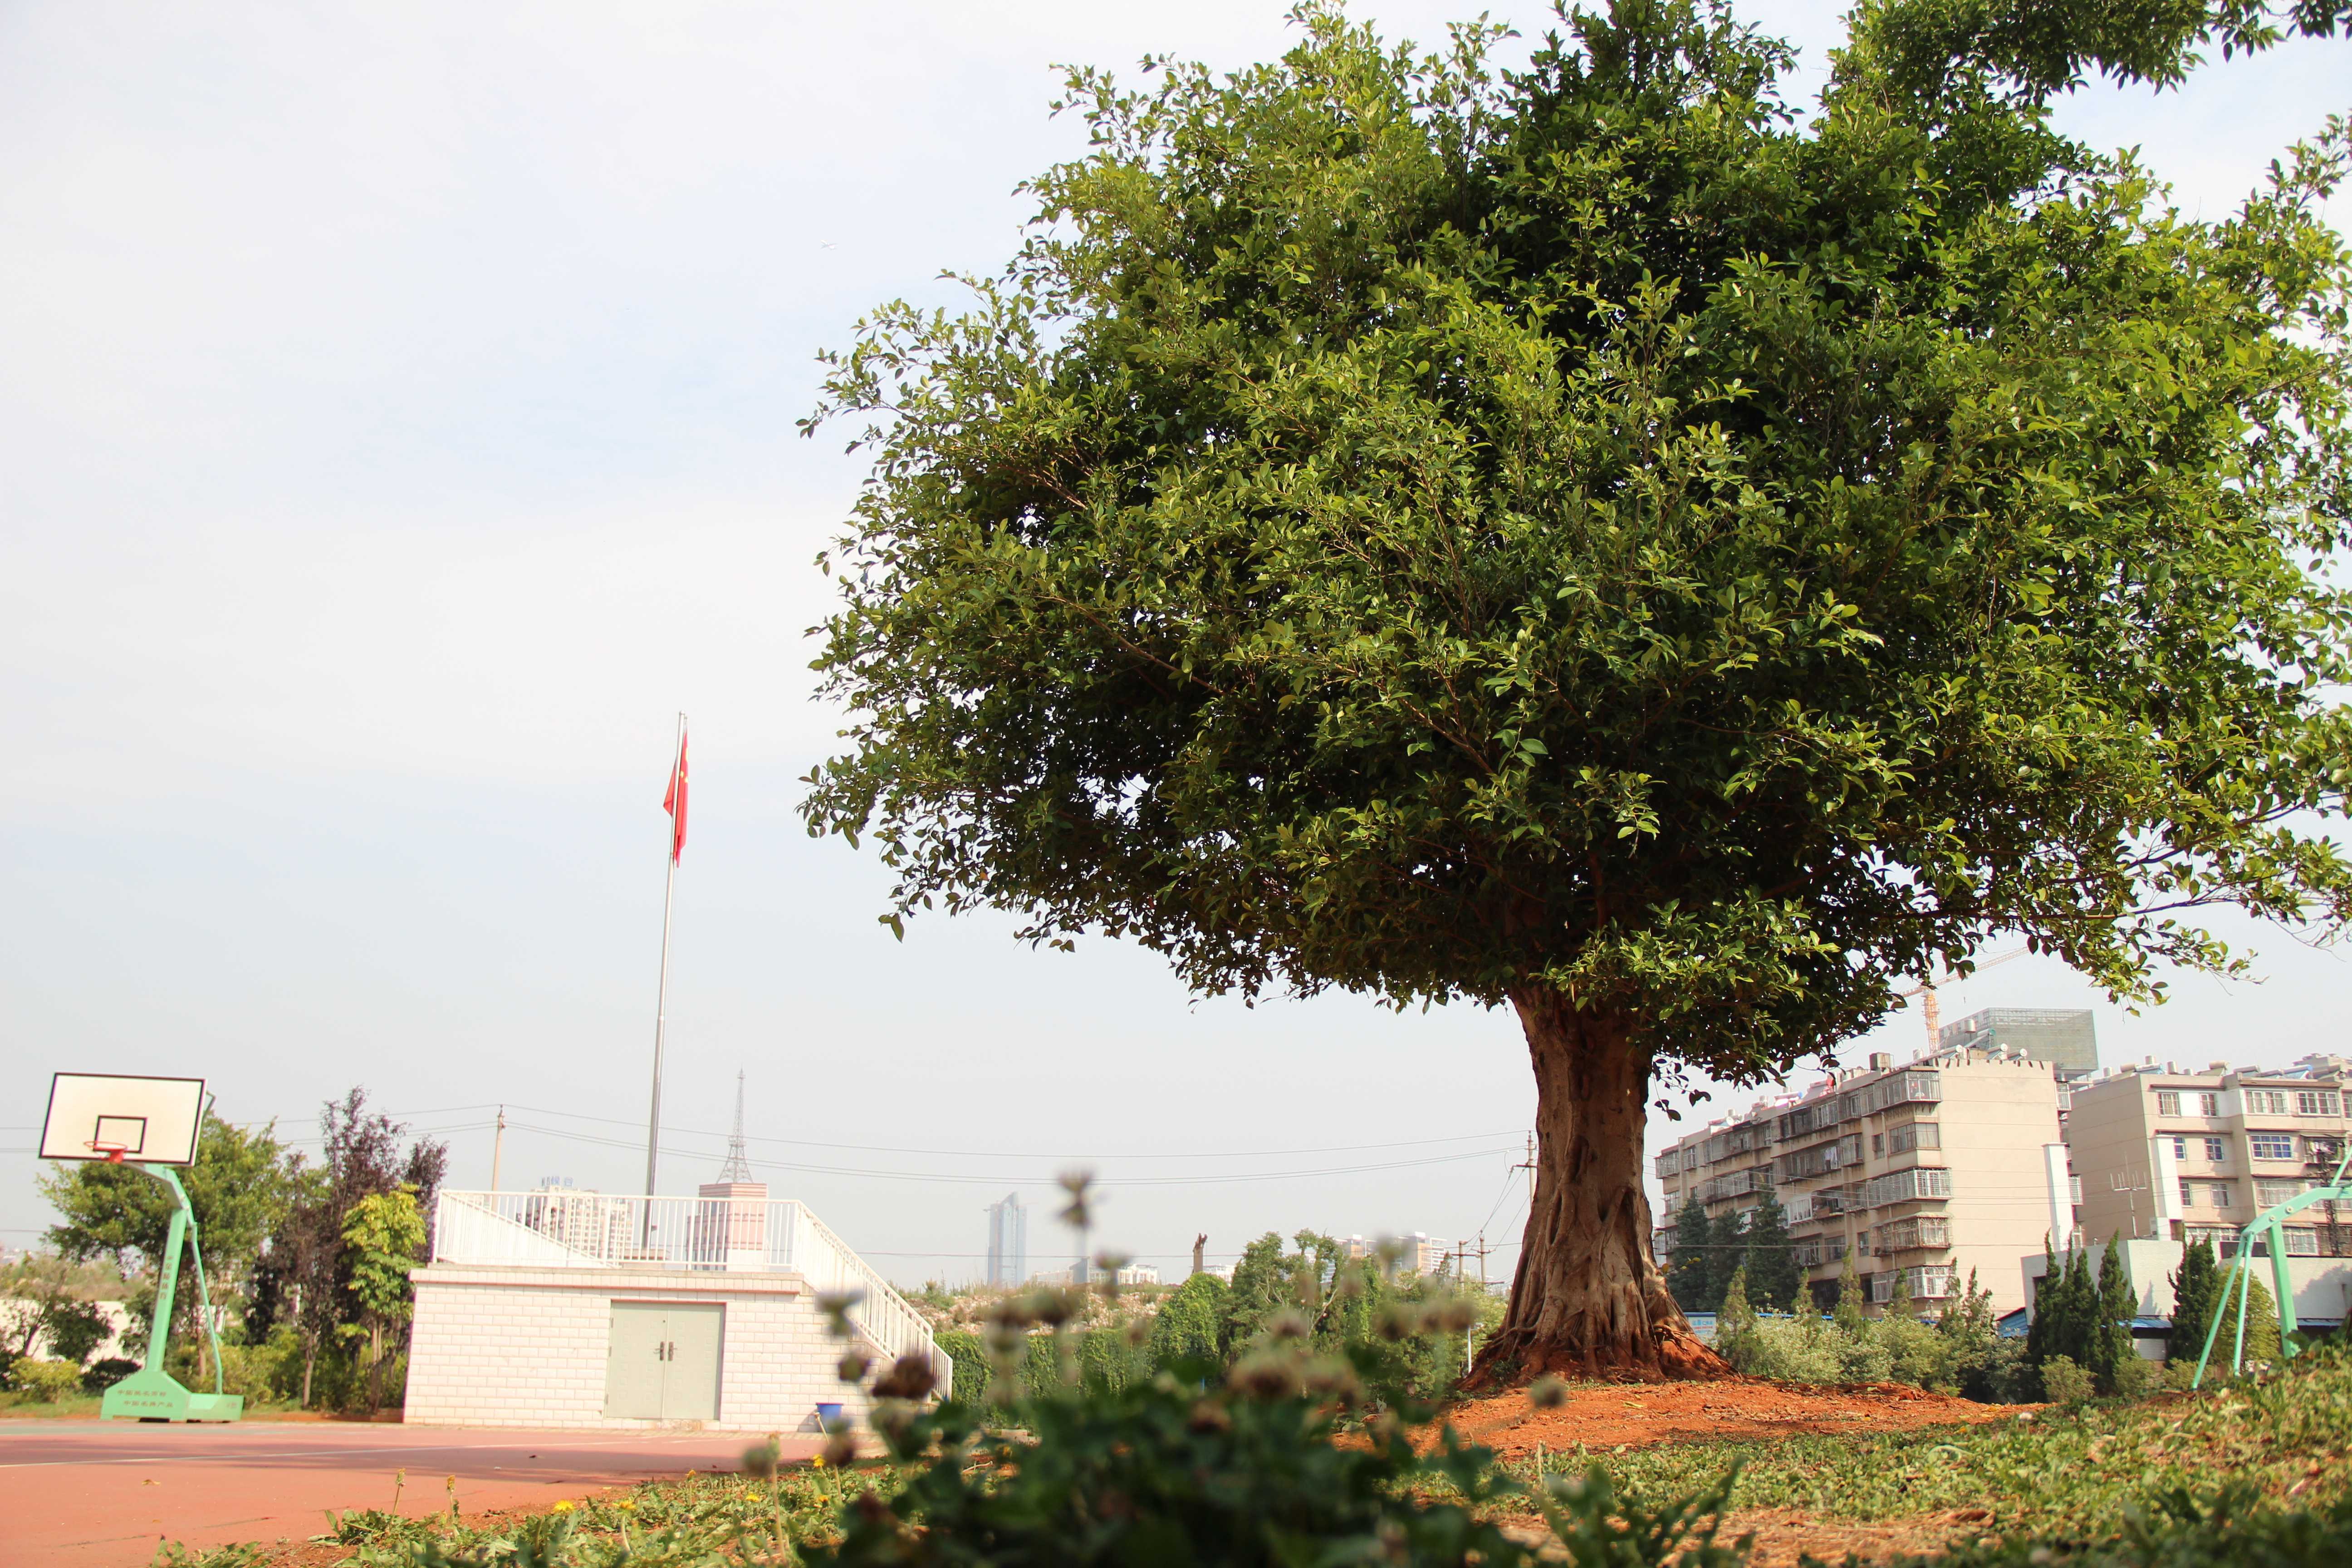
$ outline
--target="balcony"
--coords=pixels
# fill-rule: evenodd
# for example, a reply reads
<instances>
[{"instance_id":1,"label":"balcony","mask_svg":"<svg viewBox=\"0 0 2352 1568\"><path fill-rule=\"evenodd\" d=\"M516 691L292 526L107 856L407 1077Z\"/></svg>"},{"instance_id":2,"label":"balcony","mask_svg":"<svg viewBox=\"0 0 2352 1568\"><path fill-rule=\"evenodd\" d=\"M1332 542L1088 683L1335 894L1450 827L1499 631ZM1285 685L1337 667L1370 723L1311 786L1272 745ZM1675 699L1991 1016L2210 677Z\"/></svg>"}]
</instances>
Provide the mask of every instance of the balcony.
<instances>
[{"instance_id":1,"label":"balcony","mask_svg":"<svg viewBox=\"0 0 2352 1568\"><path fill-rule=\"evenodd\" d=\"M1875 1251L1882 1255L1912 1250L1946 1248L1951 1245L1951 1229L1948 1218L1939 1215L1918 1215L1877 1227L1874 1244Z\"/></svg>"},{"instance_id":2,"label":"balcony","mask_svg":"<svg viewBox=\"0 0 2352 1568\"><path fill-rule=\"evenodd\" d=\"M1920 1167L1874 1178L1862 1184L1860 1207L1875 1208L1903 1202L1950 1198L1952 1192L1950 1171L1941 1167Z\"/></svg>"}]
</instances>

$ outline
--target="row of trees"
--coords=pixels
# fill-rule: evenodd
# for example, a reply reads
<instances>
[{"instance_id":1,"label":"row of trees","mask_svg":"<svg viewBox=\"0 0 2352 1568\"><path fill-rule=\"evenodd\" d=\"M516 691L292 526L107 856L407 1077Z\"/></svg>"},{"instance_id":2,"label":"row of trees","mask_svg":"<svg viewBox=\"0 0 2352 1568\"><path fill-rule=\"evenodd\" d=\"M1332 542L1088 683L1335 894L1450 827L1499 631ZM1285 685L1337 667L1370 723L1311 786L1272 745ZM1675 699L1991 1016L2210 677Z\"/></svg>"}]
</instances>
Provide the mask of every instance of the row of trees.
<instances>
[{"instance_id":1,"label":"row of trees","mask_svg":"<svg viewBox=\"0 0 2352 1568\"><path fill-rule=\"evenodd\" d=\"M207 1307L224 1328L226 1372L249 1394L292 1398L307 1407L320 1397L322 1369L332 1384L327 1403L383 1405L388 1373L402 1362L410 1304L407 1271L425 1257L425 1220L446 1171L447 1147L369 1109L364 1089L356 1088L322 1108L318 1158L281 1142L274 1122L242 1129L207 1110L194 1163L180 1173L201 1237L210 1298L200 1300L191 1258L184 1258L172 1332L186 1349L195 1376L208 1381L213 1373L210 1338L194 1331ZM126 1304L142 1340L154 1330L155 1275L165 1247L174 1202L163 1185L131 1166L95 1163L55 1167L39 1184L60 1217L45 1237L61 1259L111 1263L134 1282Z\"/></svg>"},{"instance_id":2,"label":"row of trees","mask_svg":"<svg viewBox=\"0 0 2352 1568\"><path fill-rule=\"evenodd\" d=\"M2155 1371L2135 1348L2131 1324L2138 1310L2114 1237L2095 1266L2088 1248L2075 1248L2053 1263L2022 1341L2000 1337L1990 1298L1972 1275L1961 1297L1931 1321L1923 1319L1897 1271L1892 1299L1875 1320L1866 1313L1861 1278L1851 1255L1845 1261L1833 1309L1826 1314L1805 1309L1779 1320L1758 1316L1793 1300L1755 1289L1750 1258L1777 1268L1785 1234L1775 1205L1760 1205L1745 1231L1685 1206L1670 1278L1691 1290L1685 1310L1717 1309L1717 1349L1739 1372L1794 1381L1859 1382L1889 1379L1995 1401L2137 1394L2146 1388ZM2225 1273L2210 1241L2190 1245L2171 1281L2176 1295L2168 1357L2177 1368L2195 1365L2216 1315L2228 1311L2224 1335L2235 1316L2235 1298L2224 1307ZM2254 1361L2274 1361L2281 1349L2273 1300L2261 1282L2249 1280L2246 1355ZM1717 1268L1727 1271L1722 1289L1714 1293L1706 1275Z\"/></svg>"}]
</instances>

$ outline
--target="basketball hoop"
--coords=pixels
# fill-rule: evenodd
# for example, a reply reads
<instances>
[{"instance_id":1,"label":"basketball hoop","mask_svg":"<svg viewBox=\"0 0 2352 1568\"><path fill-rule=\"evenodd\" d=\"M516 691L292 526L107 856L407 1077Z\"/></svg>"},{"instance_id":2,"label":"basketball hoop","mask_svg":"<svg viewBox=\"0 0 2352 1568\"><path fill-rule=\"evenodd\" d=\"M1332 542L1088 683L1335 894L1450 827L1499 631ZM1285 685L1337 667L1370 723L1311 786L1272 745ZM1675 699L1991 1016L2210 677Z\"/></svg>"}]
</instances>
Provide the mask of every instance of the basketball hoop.
<instances>
[{"instance_id":1,"label":"basketball hoop","mask_svg":"<svg viewBox=\"0 0 2352 1568\"><path fill-rule=\"evenodd\" d=\"M129 1150L125 1145L91 1141L88 1145L98 1159L112 1163L122 1163Z\"/></svg>"}]
</instances>

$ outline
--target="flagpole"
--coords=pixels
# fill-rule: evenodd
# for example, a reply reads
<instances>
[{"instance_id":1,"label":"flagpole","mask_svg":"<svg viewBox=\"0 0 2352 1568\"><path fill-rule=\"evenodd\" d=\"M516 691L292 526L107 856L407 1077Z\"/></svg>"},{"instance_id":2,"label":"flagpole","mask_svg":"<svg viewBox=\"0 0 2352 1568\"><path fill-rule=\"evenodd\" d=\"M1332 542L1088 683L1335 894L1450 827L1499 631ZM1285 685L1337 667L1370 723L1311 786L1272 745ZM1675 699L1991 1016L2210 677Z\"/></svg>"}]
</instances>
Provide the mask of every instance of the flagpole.
<instances>
[{"instance_id":1,"label":"flagpole","mask_svg":"<svg viewBox=\"0 0 2352 1568\"><path fill-rule=\"evenodd\" d=\"M653 1202L656 1188L661 1105L662 1079L675 878L678 858L674 819L671 831L672 849L667 859L661 956L646 1152L646 1202L640 1247L649 1250ZM686 714L678 714L677 745L673 753L673 778L685 739Z\"/></svg>"}]
</instances>

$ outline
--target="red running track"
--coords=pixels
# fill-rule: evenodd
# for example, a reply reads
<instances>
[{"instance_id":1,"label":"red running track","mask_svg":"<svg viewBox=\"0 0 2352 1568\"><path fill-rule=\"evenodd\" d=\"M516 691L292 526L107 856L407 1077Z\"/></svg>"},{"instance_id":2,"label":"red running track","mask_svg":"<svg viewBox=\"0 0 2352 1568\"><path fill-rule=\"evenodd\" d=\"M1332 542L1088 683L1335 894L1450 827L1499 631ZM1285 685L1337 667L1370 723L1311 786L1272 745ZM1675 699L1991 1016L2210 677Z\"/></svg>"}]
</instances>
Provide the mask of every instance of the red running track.
<instances>
[{"instance_id":1,"label":"red running track","mask_svg":"<svg viewBox=\"0 0 2352 1568\"><path fill-rule=\"evenodd\" d=\"M163 1539L205 1546L238 1542L301 1542L325 1530L325 1511L392 1505L395 1470L407 1470L403 1511L427 1514L446 1508L446 1477L454 1475L462 1515L495 1509L547 1507L561 1499L690 1470L733 1469L760 1435L737 1432L547 1432L304 1422L173 1426L146 1423L0 1421L0 1563L10 1568L145 1568ZM784 1458L805 1458L822 1447L821 1437L785 1437Z\"/></svg>"}]
</instances>

